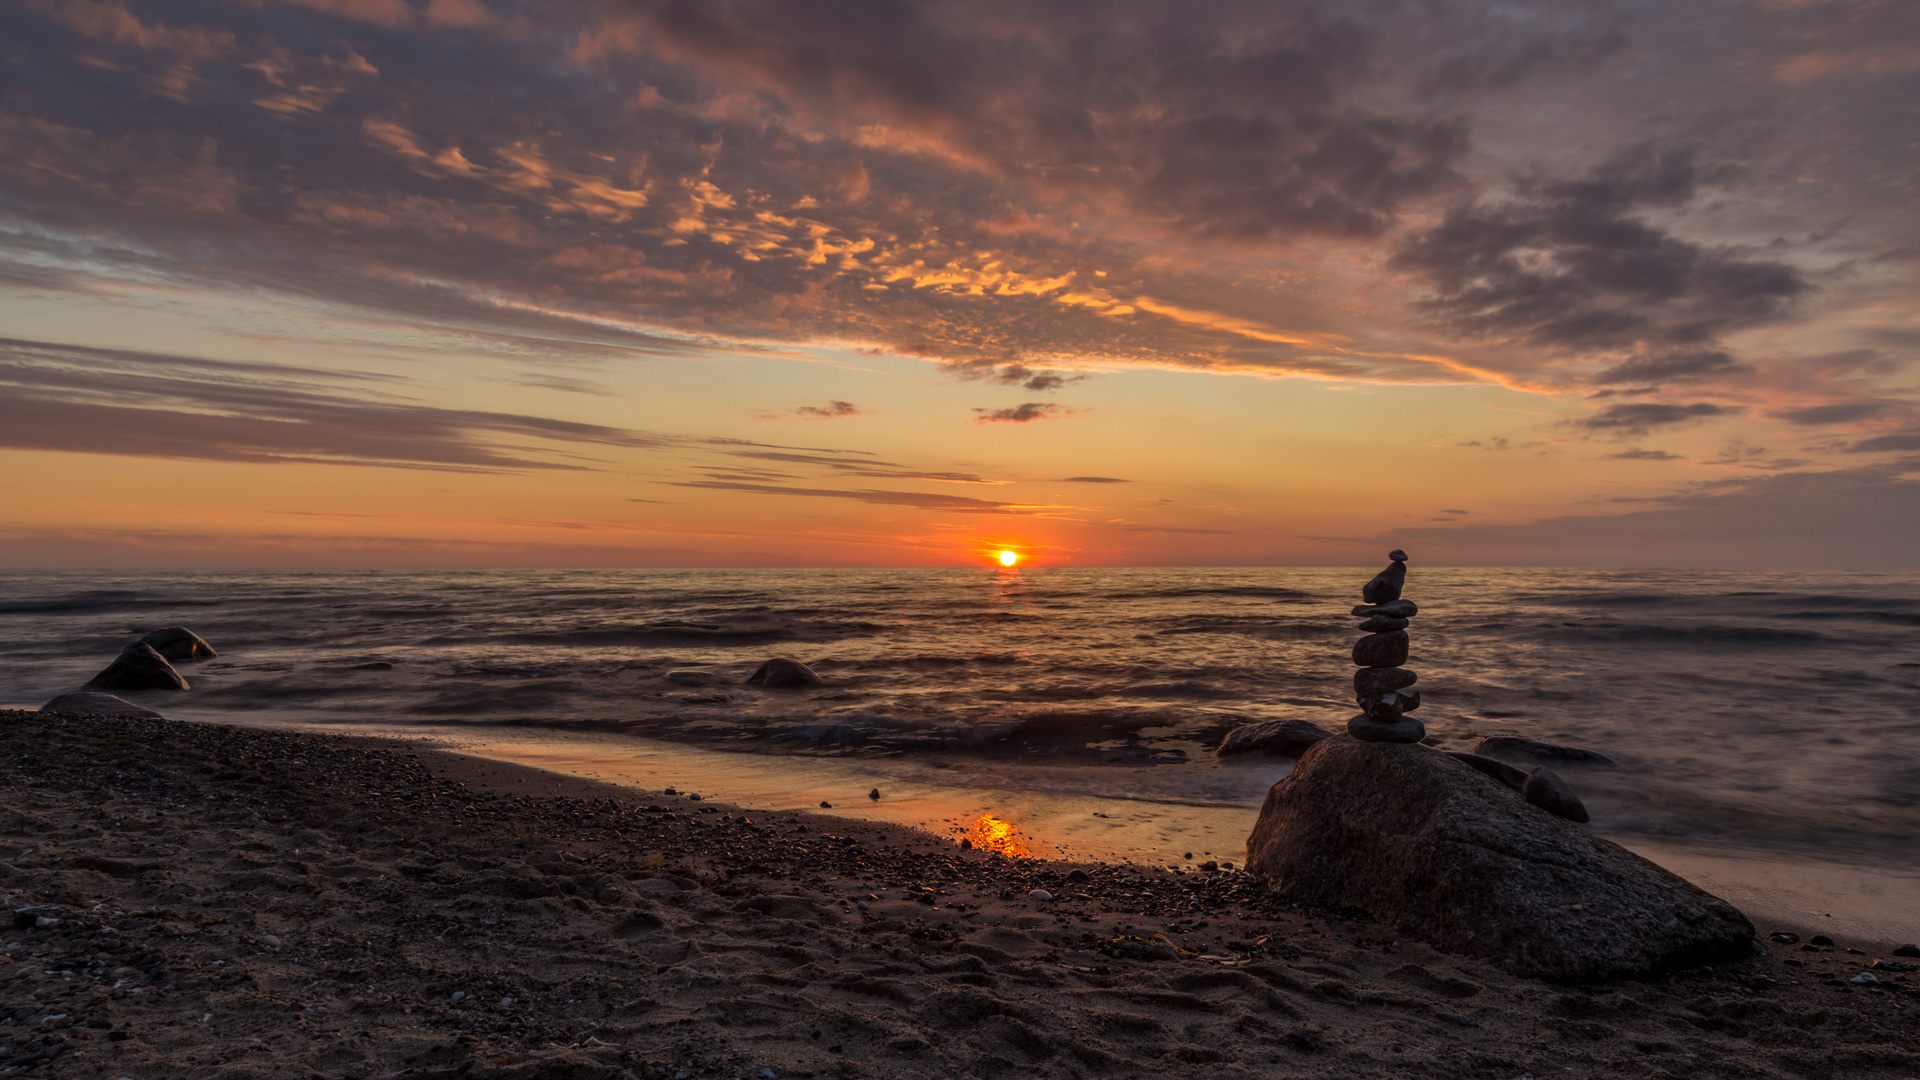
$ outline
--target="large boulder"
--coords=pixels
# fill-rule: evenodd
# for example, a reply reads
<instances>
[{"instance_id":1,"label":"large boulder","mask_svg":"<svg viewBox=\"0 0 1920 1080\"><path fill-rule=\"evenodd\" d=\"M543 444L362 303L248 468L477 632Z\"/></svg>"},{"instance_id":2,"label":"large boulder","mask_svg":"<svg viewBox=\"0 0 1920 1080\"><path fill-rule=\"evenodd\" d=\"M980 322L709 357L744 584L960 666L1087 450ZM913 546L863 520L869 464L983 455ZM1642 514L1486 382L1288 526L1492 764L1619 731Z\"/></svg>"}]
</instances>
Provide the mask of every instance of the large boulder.
<instances>
[{"instance_id":1,"label":"large boulder","mask_svg":"<svg viewBox=\"0 0 1920 1080\"><path fill-rule=\"evenodd\" d=\"M88 690L109 690L188 689L188 683L152 646L142 642L136 642L127 647L111 664L100 672L81 689Z\"/></svg>"},{"instance_id":2,"label":"large boulder","mask_svg":"<svg viewBox=\"0 0 1920 1080\"><path fill-rule=\"evenodd\" d=\"M1248 754L1297 758L1314 744L1333 735L1330 731L1310 722L1298 720L1275 720L1241 726L1230 732L1216 749L1216 758Z\"/></svg>"},{"instance_id":3,"label":"large boulder","mask_svg":"<svg viewBox=\"0 0 1920 1080\"><path fill-rule=\"evenodd\" d=\"M212 658L218 655L210 645L188 628L176 626L151 631L138 640L150 646L164 658L170 661L192 661Z\"/></svg>"},{"instance_id":4,"label":"large boulder","mask_svg":"<svg viewBox=\"0 0 1920 1080\"><path fill-rule=\"evenodd\" d=\"M164 720L164 716L157 711L131 703L111 694L84 691L60 695L40 706L40 712L88 716L109 716L148 720Z\"/></svg>"},{"instance_id":5,"label":"large boulder","mask_svg":"<svg viewBox=\"0 0 1920 1080\"><path fill-rule=\"evenodd\" d=\"M1746 958L1761 947L1750 921L1732 906L1652 863L1535 806L1505 785L1444 753L1417 745L1363 742L1337 735L1310 748L1288 776L1271 789L1248 842L1247 870L1282 894L1321 905L1356 908L1444 950L1480 957L1519 975L1563 983L1595 982Z\"/></svg>"},{"instance_id":6,"label":"large boulder","mask_svg":"<svg viewBox=\"0 0 1920 1080\"><path fill-rule=\"evenodd\" d=\"M826 684L807 664L784 658L774 658L764 663L750 676L745 680L747 684L769 689L795 689L820 687Z\"/></svg>"}]
</instances>

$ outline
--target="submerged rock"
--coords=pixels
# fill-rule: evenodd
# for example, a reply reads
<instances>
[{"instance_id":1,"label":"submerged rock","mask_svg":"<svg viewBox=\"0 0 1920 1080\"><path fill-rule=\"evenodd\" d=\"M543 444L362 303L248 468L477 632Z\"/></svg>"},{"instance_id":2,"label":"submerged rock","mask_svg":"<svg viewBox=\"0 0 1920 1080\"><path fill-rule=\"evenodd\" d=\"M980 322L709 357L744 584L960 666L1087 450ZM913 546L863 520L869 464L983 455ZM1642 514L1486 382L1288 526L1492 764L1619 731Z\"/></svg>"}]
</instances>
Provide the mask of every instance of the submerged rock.
<instances>
[{"instance_id":1,"label":"submerged rock","mask_svg":"<svg viewBox=\"0 0 1920 1080\"><path fill-rule=\"evenodd\" d=\"M745 680L746 684L760 686L767 689L789 689L822 687L826 683L806 664L786 658L774 658L764 663L750 676Z\"/></svg>"},{"instance_id":2,"label":"submerged rock","mask_svg":"<svg viewBox=\"0 0 1920 1080\"><path fill-rule=\"evenodd\" d=\"M1736 908L1661 868L1564 820L1544 814L1505 786L1446 754L1420 746L1371 744L1337 736L1319 743L1270 791L1248 842L1248 871L1285 896L1334 907L1354 907L1444 950L1481 957L1518 975L1568 984L1639 977L1665 970L1745 959L1760 947L1752 925Z\"/></svg>"},{"instance_id":3,"label":"submerged rock","mask_svg":"<svg viewBox=\"0 0 1920 1080\"><path fill-rule=\"evenodd\" d=\"M144 642L136 642L129 646L109 665L88 682L83 689L92 690L188 689L188 683L157 651Z\"/></svg>"},{"instance_id":4,"label":"submerged rock","mask_svg":"<svg viewBox=\"0 0 1920 1080\"><path fill-rule=\"evenodd\" d=\"M164 658L170 661L193 661L212 658L219 655L210 645L188 628L177 626L151 631L138 640L150 646Z\"/></svg>"},{"instance_id":5,"label":"submerged rock","mask_svg":"<svg viewBox=\"0 0 1920 1080\"><path fill-rule=\"evenodd\" d=\"M1612 766L1618 763L1606 755L1592 750L1548 743L1513 735L1496 735L1483 738L1475 746L1473 752L1484 757L1546 765L1583 765Z\"/></svg>"},{"instance_id":6,"label":"submerged rock","mask_svg":"<svg viewBox=\"0 0 1920 1080\"><path fill-rule=\"evenodd\" d=\"M1590 819L1588 812L1572 788L1553 771L1544 767L1537 767L1530 772L1520 792L1528 802L1562 818L1580 823L1587 823Z\"/></svg>"},{"instance_id":7,"label":"submerged rock","mask_svg":"<svg viewBox=\"0 0 1920 1080\"><path fill-rule=\"evenodd\" d=\"M1469 753L1454 751L1444 751L1447 755L1502 783L1516 792L1520 792L1526 783L1528 775L1525 771L1494 759Z\"/></svg>"},{"instance_id":8,"label":"submerged rock","mask_svg":"<svg viewBox=\"0 0 1920 1080\"><path fill-rule=\"evenodd\" d=\"M129 702L110 694L83 691L59 695L42 705L39 711L75 715L114 716L146 720L161 720L166 718L157 711Z\"/></svg>"},{"instance_id":9,"label":"submerged rock","mask_svg":"<svg viewBox=\"0 0 1920 1080\"><path fill-rule=\"evenodd\" d=\"M1333 733L1313 723L1297 720L1276 720L1242 726L1229 733L1216 750L1216 757L1222 758L1244 754L1257 754L1297 758L1318 741L1330 737Z\"/></svg>"}]
</instances>

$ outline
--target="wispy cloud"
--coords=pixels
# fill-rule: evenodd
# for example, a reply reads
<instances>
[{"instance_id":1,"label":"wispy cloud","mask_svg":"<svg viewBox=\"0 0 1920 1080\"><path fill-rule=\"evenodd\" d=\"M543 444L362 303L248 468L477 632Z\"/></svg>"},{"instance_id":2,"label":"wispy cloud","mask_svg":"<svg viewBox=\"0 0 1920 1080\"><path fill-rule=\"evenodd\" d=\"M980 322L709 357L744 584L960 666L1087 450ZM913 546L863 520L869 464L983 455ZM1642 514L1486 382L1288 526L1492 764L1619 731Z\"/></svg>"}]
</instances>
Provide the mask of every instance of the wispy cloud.
<instances>
[{"instance_id":1,"label":"wispy cloud","mask_svg":"<svg viewBox=\"0 0 1920 1080\"><path fill-rule=\"evenodd\" d=\"M804 488L762 484L715 481L679 481L669 483L678 487L751 493L756 495L841 499L873 504L972 514L1007 514L1024 515L1038 512L1036 507L956 496L869 489L843 490Z\"/></svg>"},{"instance_id":2,"label":"wispy cloud","mask_svg":"<svg viewBox=\"0 0 1920 1080\"><path fill-rule=\"evenodd\" d=\"M1015 406L999 408L974 408L977 424L1000 423L1012 423L1019 424L1074 415L1081 410L1068 409L1055 403L1041 402L1030 402Z\"/></svg>"}]
</instances>

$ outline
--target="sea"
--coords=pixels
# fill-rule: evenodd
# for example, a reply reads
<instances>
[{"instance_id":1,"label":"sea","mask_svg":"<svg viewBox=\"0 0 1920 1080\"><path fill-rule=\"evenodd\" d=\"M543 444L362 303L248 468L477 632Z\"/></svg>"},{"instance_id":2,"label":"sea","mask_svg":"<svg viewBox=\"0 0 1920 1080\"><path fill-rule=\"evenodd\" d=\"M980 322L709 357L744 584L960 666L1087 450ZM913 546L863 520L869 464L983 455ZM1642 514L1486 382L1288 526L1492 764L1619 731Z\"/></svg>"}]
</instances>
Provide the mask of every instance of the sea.
<instances>
[{"instance_id":1,"label":"sea","mask_svg":"<svg viewBox=\"0 0 1920 1080\"><path fill-rule=\"evenodd\" d=\"M1034 854L1179 865L1238 860L1265 791L1292 766L1287 760L1215 760L1211 748L1237 725L1295 718L1338 730L1352 715L1352 607L1375 568L1135 569L1026 567L963 569L0 572L0 705L30 709L85 682L142 632L183 624L214 645L218 658L180 665L191 689L120 695L184 720L391 736L657 791L667 786L769 811L804 808L900 821L962 836L983 813L1013 823ZM1920 571L1441 568L1412 564L1405 595L1421 608L1409 630L1430 741L1457 750L1500 732L1597 750L1618 764L1565 771L1602 833L1777 923L1883 941L1920 939ZM808 663L826 686L778 692L745 685L752 671L775 656Z\"/></svg>"}]
</instances>

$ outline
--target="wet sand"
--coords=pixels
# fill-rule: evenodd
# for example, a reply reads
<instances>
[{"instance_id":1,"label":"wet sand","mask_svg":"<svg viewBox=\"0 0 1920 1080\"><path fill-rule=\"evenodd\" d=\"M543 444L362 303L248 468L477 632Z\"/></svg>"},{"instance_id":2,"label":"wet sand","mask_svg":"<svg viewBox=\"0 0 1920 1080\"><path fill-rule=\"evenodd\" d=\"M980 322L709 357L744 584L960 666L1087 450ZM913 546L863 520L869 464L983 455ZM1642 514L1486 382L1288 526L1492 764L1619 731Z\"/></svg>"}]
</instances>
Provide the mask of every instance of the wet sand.
<instances>
[{"instance_id":1,"label":"wet sand","mask_svg":"<svg viewBox=\"0 0 1920 1080\"><path fill-rule=\"evenodd\" d=\"M1643 1077L1910 1077L1920 1071L1920 965L1844 939L1834 948L1787 947L1738 966L1594 988L1550 987L1435 951L1356 916L1294 907L1235 871L1179 873L1138 865L1011 859L898 825L668 796L390 740L17 712L0 713L0 891L15 914L0 979L0 1074L88 1077L617 1077L952 1076Z\"/></svg>"}]
</instances>

